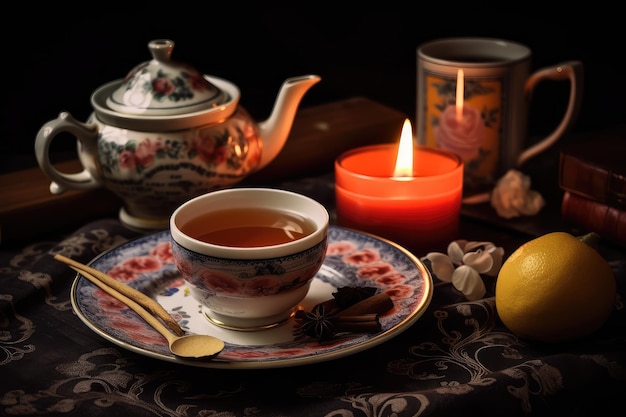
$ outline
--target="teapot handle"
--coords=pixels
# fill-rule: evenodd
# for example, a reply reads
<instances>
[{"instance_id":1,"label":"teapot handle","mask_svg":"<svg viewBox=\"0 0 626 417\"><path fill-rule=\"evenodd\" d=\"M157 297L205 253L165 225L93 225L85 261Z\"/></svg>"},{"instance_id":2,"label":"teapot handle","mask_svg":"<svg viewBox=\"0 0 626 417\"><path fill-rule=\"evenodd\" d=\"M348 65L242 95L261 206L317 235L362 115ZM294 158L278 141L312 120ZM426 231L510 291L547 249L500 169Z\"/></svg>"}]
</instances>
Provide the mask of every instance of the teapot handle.
<instances>
[{"instance_id":1,"label":"teapot handle","mask_svg":"<svg viewBox=\"0 0 626 417\"><path fill-rule=\"evenodd\" d=\"M68 189L89 189L98 187L103 183L96 166L98 129L96 124L88 124L82 123L73 118L69 112L61 112L57 118L43 125L37 135L35 142L35 155L42 171L51 179L50 190L51 194L61 194ZM79 149L79 155L83 171L71 174L59 172L53 165L49 156L49 149L55 137L62 132L68 133L76 138Z\"/></svg>"}]
</instances>

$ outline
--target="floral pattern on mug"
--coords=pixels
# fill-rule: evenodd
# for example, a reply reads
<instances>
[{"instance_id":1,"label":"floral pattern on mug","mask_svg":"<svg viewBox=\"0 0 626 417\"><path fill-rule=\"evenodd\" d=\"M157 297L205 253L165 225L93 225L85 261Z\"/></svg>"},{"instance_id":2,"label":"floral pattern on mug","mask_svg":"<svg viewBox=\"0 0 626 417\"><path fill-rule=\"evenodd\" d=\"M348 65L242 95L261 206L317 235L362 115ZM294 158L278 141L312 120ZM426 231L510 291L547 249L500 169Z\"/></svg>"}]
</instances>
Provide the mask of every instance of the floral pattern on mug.
<instances>
[{"instance_id":1,"label":"floral pattern on mug","mask_svg":"<svg viewBox=\"0 0 626 417\"><path fill-rule=\"evenodd\" d=\"M453 106L448 106L442 114L440 119L439 124L435 130L435 142L439 148L455 153L465 162L478 158L480 155L480 149L484 142L484 134L485 128L479 111L467 105L463 106L461 119L457 115L457 109Z\"/></svg>"},{"instance_id":2,"label":"floral pattern on mug","mask_svg":"<svg viewBox=\"0 0 626 417\"><path fill-rule=\"evenodd\" d=\"M465 78L464 84L462 110L458 112L456 100L456 78L445 78L429 74L427 78L427 122L425 143L457 154L463 160L465 167L465 181L468 185L476 182L491 181L491 177L499 159L499 138L501 126L501 110L502 106L501 83L500 79L475 80Z\"/></svg>"},{"instance_id":3,"label":"floral pattern on mug","mask_svg":"<svg viewBox=\"0 0 626 417\"><path fill-rule=\"evenodd\" d=\"M442 100L436 107L441 111L440 118L432 118L436 145L441 148L456 153L466 162L479 158L490 150L485 147L486 129L495 127L499 113L499 99L484 102L488 97L494 93L494 88L474 80L467 80L464 84L462 108L459 115L456 100L456 80L448 80L442 84L433 84L437 89L438 94ZM482 108L477 108L471 104L472 98L482 96L484 98L476 103Z\"/></svg>"}]
</instances>

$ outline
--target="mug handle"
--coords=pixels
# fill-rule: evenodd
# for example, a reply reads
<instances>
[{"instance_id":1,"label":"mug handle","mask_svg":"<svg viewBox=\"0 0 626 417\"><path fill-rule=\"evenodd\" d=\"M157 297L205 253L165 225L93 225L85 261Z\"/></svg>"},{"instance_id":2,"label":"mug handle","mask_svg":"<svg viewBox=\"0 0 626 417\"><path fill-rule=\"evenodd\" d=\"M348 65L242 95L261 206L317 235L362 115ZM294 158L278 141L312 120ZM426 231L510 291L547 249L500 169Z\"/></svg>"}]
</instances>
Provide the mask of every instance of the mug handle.
<instances>
[{"instance_id":1,"label":"mug handle","mask_svg":"<svg viewBox=\"0 0 626 417\"><path fill-rule=\"evenodd\" d=\"M516 166L520 166L531 158L544 151L559 139L572 125L579 113L582 101L583 81L583 65L581 61L568 61L555 66L547 67L539 70L532 74L525 84L525 94L529 102L533 90L539 82L547 79L559 81L565 80L569 80L571 85L570 90L570 96L566 112L561 122L553 132L538 143L523 151L518 158Z\"/></svg>"},{"instance_id":2,"label":"mug handle","mask_svg":"<svg viewBox=\"0 0 626 417\"><path fill-rule=\"evenodd\" d=\"M51 194L61 194L68 189L89 189L99 187L102 181L97 173L96 160L98 130L96 124L89 125L76 120L67 112L61 112L57 118L48 122L42 126L37 135L35 142L35 156L42 171L51 179L50 190ZM75 136L81 149L79 153L80 161L83 167L81 172L71 174L59 172L53 165L49 156L49 149L54 138L63 131ZM84 159L80 156L83 152L90 157Z\"/></svg>"}]
</instances>

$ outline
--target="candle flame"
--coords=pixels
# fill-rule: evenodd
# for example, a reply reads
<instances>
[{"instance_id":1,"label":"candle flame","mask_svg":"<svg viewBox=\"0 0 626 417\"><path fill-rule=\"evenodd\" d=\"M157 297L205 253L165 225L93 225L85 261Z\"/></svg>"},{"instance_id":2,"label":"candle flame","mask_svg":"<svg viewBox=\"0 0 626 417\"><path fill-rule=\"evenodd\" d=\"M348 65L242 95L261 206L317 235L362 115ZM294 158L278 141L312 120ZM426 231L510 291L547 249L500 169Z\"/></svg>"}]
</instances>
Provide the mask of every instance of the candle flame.
<instances>
[{"instance_id":1,"label":"candle flame","mask_svg":"<svg viewBox=\"0 0 626 417\"><path fill-rule=\"evenodd\" d=\"M456 110L457 122L461 122L463 118L464 84L464 72L462 69L458 69L457 77L456 90Z\"/></svg>"},{"instance_id":2,"label":"candle flame","mask_svg":"<svg viewBox=\"0 0 626 417\"><path fill-rule=\"evenodd\" d=\"M405 119L402 130L400 140L394 173L393 177L411 177L413 174L413 143L412 128L409 119Z\"/></svg>"}]
</instances>

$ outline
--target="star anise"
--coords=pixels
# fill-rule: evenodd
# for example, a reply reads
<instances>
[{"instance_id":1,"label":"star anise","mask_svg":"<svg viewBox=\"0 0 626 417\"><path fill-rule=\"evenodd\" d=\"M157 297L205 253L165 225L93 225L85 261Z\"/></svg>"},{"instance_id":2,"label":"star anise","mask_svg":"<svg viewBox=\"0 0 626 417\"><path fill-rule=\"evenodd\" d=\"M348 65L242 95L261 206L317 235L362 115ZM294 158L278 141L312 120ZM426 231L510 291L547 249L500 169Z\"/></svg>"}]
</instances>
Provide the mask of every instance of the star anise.
<instances>
[{"instance_id":1,"label":"star anise","mask_svg":"<svg viewBox=\"0 0 626 417\"><path fill-rule=\"evenodd\" d=\"M365 333L374 333L381 330L381 324L379 320L379 314L383 314L393 308L393 302L389 296L383 292L377 294L368 290L350 291L347 286L339 289L334 295L339 293L351 299L344 308L339 308L336 298L322 302L314 306L309 313L299 309L295 314L295 318L304 334L317 339L319 343L332 339L338 334L346 332Z\"/></svg>"},{"instance_id":2,"label":"star anise","mask_svg":"<svg viewBox=\"0 0 626 417\"><path fill-rule=\"evenodd\" d=\"M335 317L330 311L329 313L323 304L317 304L310 312L306 312L303 310L298 310L295 315L296 320L301 321L301 328L304 333L309 336L315 338L320 342L333 338L336 334L335 326L332 319Z\"/></svg>"}]
</instances>

